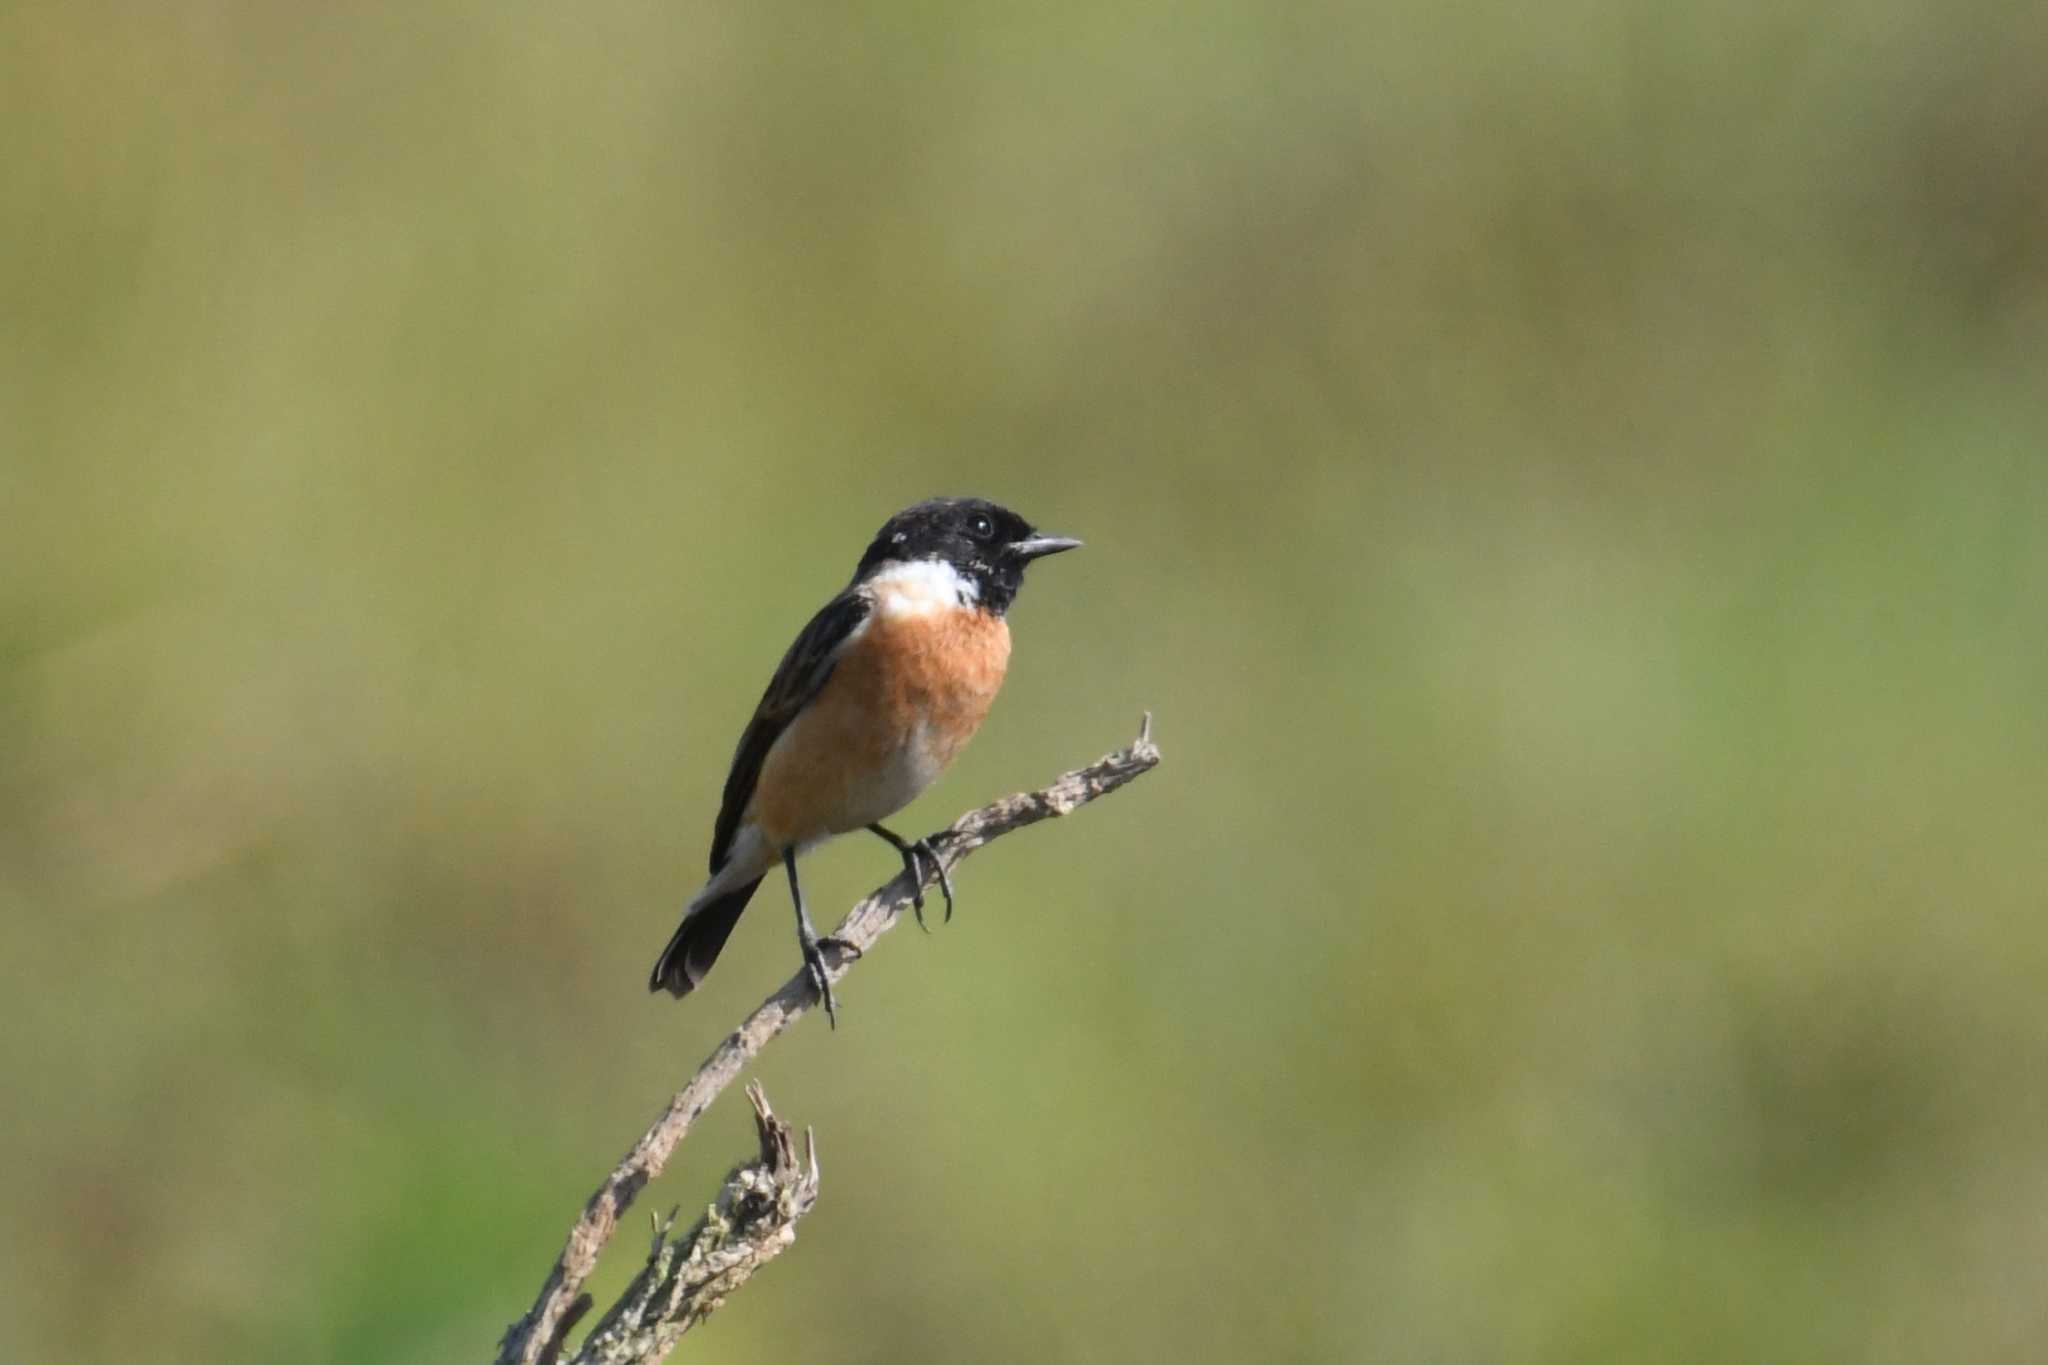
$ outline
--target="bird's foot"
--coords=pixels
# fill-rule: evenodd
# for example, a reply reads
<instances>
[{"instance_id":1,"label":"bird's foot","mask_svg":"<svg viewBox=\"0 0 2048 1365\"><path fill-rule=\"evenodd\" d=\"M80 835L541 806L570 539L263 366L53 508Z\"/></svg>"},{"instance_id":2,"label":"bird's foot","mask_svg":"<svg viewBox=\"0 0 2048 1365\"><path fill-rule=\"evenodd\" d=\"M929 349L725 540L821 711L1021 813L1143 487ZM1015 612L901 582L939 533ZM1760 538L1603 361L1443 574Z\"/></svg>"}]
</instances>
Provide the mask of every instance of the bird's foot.
<instances>
[{"instance_id":1,"label":"bird's foot","mask_svg":"<svg viewBox=\"0 0 2048 1365\"><path fill-rule=\"evenodd\" d=\"M824 953L828 949L837 954L841 961L850 962L863 956L864 952L859 946L846 939L834 936L823 936L802 945L805 968L816 994L826 1010L831 1027L836 1030L836 998L832 989Z\"/></svg>"},{"instance_id":2,"label":"bird's foot","mask_svg":"<svg viewBox=\"0 0 2048 1365\"><path fill-rule=\"evenodd\" d=\"M836 1030L836 1003L822 951L822 944L830 940L817 940L802 945L804 965L816 995L825 1008L831 1028Z\"/></svg>"},{"instance_id":3,"label":"bird's foot","mask_svg":"<svg viewBox=\"0 0 2048 1365\"><path fill-rule=\"evenodd\" d=\"M919 858L929 859L946 903L946 921L950 922L953 913L954 897L947 869L928 838L922 838L912 842L903 843L900 847L906 871L913 883L912 907L921 931L930 933L924 914L925 897L923 892L924 870Z\"/></svg>"},{"instance_id":4,"label":"bird's foot","mask_svg":"<svg viewBox=\"0 0 2048 1365\"><path fill-rule=\"evenodd\" d=\"M924 916L924 901L922 872L918 860L918 845L905 843L898 846L903 861L905 872L911 880L913 888L912 904L915 917L921 931L929 935L929 929Z\"/></svg>"},{"instance_id":5,"label":"bird's foot","mask_svg":"<svg viewBox=\"0 0 2048 1365\"><path fill-rule=\"evenodd\" d=\"M950 923L954 909L954 894L948 871L929 838L921 838L909 845L913 878L921 884L923 878L915 865L915 856L920 855L929 859L946 904L945 922ZM919 918L922 925L922 897L921 893L913 905L920 910Z\"/></svg>"}]
</instances>

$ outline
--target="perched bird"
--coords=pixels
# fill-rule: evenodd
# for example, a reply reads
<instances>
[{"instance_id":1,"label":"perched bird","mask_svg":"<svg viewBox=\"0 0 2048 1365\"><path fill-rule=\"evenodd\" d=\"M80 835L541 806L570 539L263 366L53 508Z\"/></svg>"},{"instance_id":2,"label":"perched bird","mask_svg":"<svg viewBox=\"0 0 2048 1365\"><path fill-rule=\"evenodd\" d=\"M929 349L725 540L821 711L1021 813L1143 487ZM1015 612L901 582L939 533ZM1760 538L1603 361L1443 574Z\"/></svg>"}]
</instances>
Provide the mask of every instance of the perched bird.
<instances>
[{"instance_id":1,"label":"perched bird","mask_svg":"<svg viewBox=\"0 0 2048 1365\"><path fill-rule=\"evenodd\" d=\"M836 1010L821 949L850 949L842 940L819 938L806 910L797 875L798 856L834 836L864 828L892 844L915 879L921 856L939 864L927 841L909 842L878 823L911 802L943 771L980 726L1004 677L1011 644L1005 617L1031 561L1079 546L1076 539L1040 534L1015 512L980 498L938 498L916 504L888 519L864 553L849 584L811 619L784 656L739 741L726 781L709 858L710 878L692 900L652 972L650 987L682 998L702 982L758 885L779 861L787 872L803 960L835 1026ZM953 900L950 882L938 867L950 919Z\"/></svg>"}]
</instances>

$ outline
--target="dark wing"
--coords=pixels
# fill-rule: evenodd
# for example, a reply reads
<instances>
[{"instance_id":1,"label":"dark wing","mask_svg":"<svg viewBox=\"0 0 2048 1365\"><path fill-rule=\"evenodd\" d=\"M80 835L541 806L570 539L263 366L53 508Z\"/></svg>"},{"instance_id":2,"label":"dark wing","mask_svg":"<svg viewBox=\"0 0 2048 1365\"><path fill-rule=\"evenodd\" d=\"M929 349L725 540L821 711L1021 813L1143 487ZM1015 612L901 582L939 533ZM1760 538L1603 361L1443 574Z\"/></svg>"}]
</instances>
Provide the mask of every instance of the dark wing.
<instances>
[{"instance_id":1,"label":"dark wing","mask_svg":"<svg viewBox=\"0 0 2048 1365\"><path fill-rule=\"evenodd\" d=\"M781 661L737 747L724 789L722 808L716 822L710 858L710 872L715 875L723 865L770 748L790 722L819 691L829 677L846 642L872 610L872 599L850 588L823 607L804 628Z\"/></svg>"}]
</instances>

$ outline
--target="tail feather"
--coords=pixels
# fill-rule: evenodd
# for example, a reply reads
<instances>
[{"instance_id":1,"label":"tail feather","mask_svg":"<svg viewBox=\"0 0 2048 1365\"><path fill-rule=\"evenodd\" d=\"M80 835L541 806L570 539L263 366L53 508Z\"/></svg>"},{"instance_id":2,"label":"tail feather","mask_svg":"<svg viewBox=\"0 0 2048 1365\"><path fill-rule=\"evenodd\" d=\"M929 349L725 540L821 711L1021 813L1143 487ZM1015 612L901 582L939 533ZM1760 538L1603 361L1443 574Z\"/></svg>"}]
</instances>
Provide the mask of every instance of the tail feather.
<instances>
[{"instance_id":1,"label":"tail feather","mask_svg":"<svg viewBox=\"0 0 2048 1365\"><path fill-rule=\"evenodd\" d=\"M655 965L649 981L649 991L666 990L679 999L690 993L708 974L739 917L763 879L758 877L689 909Z\"/></svg>"}]
</instances>

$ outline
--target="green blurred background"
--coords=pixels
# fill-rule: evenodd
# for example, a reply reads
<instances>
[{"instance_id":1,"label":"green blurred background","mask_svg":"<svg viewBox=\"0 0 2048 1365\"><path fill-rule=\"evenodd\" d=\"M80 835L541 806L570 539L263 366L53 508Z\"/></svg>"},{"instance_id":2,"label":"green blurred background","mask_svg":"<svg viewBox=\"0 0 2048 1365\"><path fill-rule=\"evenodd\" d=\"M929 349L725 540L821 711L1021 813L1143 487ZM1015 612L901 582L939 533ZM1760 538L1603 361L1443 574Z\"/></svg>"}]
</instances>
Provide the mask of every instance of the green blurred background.
<instances>
[{"instance_id":1,"label":"green blurred background","mask_svg":"<svg viewBox=\"0 0 2048 1365\"><path fill-rule=\"evenodd\" d=\"M899 824L919 830L1118 745L1152 707L1167 764L1100 808L998 845L965 869L952 927L893 936L844 988L841 1030L808 1019L758 1070L780 1111L819 1130L826 1194L795 1247L685 1349L706 1359L1065 1361L2027 1360L2048 1335L2048 928L2042 920L2048 550L2048 15L1988 2L1486 6L505 4L285 5L9 5L0 21L0 940L6 963L0 1359L240 1361L478 1361L527 1303L594 1182L719 1036L795 964L780 893L747 920L707 990L679 1007L641 984L700 868L729 748L778 652L893 508L936 491L994 495L1090 547L1038 569L1015 614L1016 668L983 738ZM752 1140L730 1095L645 1202L697 1206ZM867 839L820 853L809 886L833 914L894 865Z\"/></svg>"}]
</instances>

